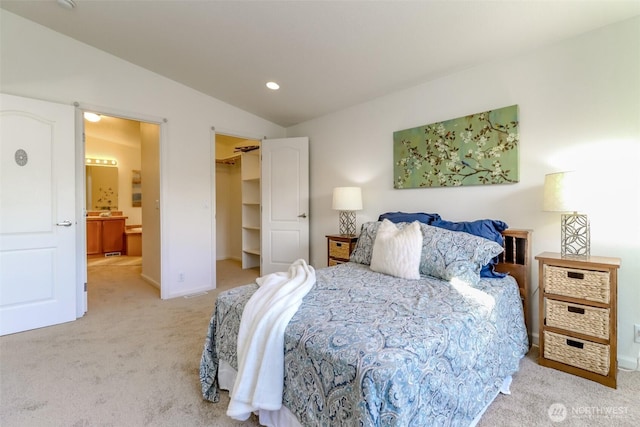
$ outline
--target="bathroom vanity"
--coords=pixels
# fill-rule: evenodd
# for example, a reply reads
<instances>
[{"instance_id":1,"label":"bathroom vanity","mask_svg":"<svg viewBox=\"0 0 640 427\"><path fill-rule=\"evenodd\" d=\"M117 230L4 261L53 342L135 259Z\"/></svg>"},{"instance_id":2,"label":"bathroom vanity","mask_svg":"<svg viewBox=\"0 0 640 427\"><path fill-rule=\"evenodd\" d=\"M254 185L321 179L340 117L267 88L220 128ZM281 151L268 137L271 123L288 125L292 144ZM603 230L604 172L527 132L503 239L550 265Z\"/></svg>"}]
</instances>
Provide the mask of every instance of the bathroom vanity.
<instances>
[{"instance_id":1,"label":"bathroom vanity","mask_svg":"<svg viewBox=\"0 0 640 427\"><path fill-rule=\"evenodd\" d=\"M126 216L112 214L111 216L90 215L86 217L87 235L87 255L104 255L124 252L124 241Z\"/></svg>"}]
</instances>

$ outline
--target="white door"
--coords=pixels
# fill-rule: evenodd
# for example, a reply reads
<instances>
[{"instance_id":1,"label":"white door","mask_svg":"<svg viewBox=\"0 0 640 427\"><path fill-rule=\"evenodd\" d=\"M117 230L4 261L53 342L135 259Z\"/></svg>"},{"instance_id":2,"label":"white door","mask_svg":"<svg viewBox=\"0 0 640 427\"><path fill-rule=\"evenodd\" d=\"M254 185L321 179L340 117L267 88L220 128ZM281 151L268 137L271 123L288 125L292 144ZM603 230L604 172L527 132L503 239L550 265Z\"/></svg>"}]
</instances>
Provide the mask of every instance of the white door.
<instances>
[{"instance_id":1,"label":"white door","mask_svg":"<svg viewBox=\"0 0 640 427\"><path fill-rule=\"evenodd\" d=\"M261 146L262 159L261 164L262 208L261 223L261 252L262 258L261 275L279 271L286 271L291 263L299 259L309 260L309 156L308 137L263 140Z\"/></svg>"},{"instance_id":2,"label":"white door","mask_svg":"<svg viewBox=\"0 0 640 427\"><path fill-rule=\"evenodd\" d=\"M0 94L0 335L8 334L70 321L76 320L76 277L75 158L74 107L36 100Z\"/></svg>"}]
</instances>

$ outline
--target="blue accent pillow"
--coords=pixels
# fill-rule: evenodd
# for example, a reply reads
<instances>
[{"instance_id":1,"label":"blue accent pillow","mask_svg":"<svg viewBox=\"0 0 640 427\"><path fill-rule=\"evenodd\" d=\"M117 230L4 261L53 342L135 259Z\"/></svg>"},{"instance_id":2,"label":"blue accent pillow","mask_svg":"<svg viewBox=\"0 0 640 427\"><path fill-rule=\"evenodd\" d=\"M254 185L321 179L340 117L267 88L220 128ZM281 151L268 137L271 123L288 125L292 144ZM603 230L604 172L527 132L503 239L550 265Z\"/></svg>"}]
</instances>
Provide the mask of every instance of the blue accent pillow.
<instances>
[{"instance_id":1,"label":"blue accent pillow","mask_svg":"<svg viewBox=\"0 0 640 427\"><path fill-rule=\"evenodd\" d=\"M390 212L379 215L378 221L382 221L386 219L394 223L400 223L405 222L410 223L416 221L426 224L430 224L436 220L440 220L440 215L433 213L422 213Z\"/></svg>"},{"instance_id":2,"label":"blue accent pillow","mask_svg":"<svg viewBox=\"0 0 640 427\"><path fill-rule=\"evenodd\" d=\"M473 221L454 222L438 219L431 223L432 226L438 227L454 231L460 231L475 235L495 242L502 246L504 240L501 232L507 229L508 225L502 221L489 219L485 219ZM498 261L498 257L494 257L490 262L483 266L480 272L480 277L497 278L502 278L507 274L494 271L494 266Z\"/></svg>"}]
</instances>

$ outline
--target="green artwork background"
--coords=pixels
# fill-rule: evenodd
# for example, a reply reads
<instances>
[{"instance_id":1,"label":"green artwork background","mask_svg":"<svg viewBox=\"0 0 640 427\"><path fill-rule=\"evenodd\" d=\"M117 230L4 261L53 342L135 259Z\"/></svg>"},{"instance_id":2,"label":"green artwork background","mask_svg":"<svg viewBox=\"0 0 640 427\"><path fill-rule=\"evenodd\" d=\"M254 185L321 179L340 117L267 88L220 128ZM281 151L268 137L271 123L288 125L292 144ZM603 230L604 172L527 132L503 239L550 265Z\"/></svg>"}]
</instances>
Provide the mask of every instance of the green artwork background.
<instances>
[{"instance_id":1,"label":"green artwork background","mask_svg":"<svg viewBox=\"0 0 640 427\"><path fill-rule=\"evenodd\" d=\"M442 187L515 183L519 181L519 134L518 105L496 109L419 127L393 132L394 175L394 188Z\"/></svg>"}]
</instances>

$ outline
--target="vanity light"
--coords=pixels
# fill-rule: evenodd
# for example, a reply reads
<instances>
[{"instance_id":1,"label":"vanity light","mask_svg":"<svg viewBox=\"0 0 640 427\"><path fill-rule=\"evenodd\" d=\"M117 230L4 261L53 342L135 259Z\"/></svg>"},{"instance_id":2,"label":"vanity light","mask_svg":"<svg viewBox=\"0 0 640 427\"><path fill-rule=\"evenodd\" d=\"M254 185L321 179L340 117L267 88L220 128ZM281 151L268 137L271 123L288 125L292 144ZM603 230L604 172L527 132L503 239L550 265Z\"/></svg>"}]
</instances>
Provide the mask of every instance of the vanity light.
<instances>
[{"instance_id":1,"label":"vanity light","mask_svg":"<svg viewBox=\"0 0 640 427\"><path fill-rule=\"evenodd\" d=\"M273 90L277 90L281 87L276 82L270 81L271 82L267 82L266 85L269 89Z\"/></svg>"},{"instance_id":2,"label":"vanity light","mask_svg":"<svg viewBox=\"0 0 640 427\"><path fill-rule=\"evenodd\" d=\"M117 166L117 160L113 159L104 159L90 158L86 158L86 164L92 164L110 166Z\"/></svg>"},{"instance_id":3,"label":"vanity light","mask_svg":"<svg viewBox=\"0 0 640 427\"><path fill-rule=\"evenodd\" d=\"M89 121L92 122L98 122L101 120L101 116L95 113L89 112L84 112L84 118Z\"/></svg>"}]
</instances>

